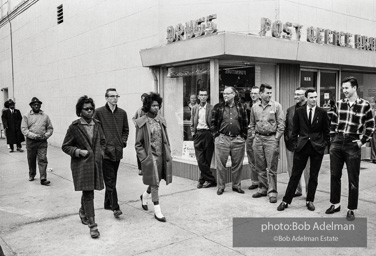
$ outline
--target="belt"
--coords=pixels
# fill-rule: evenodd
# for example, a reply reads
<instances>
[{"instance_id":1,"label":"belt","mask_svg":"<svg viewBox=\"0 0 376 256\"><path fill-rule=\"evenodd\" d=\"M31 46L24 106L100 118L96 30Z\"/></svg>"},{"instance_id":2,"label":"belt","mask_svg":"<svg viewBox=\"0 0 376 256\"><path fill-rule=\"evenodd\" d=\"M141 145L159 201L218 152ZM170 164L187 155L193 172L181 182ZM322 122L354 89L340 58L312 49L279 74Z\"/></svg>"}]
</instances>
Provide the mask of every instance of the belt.
<instances>
[{"instance_id":1,"label":"belt","mask_svg":"<svg viewBox=\"0 0 376 256\"><path fill-rule=\"evenodd\" d=\"M234 138L240 135L232 135L221 133L222 134L226 136L228 136Z\"/></svg>"},{"instance_id":2,"label":"belt","mask_svg":"<svg viewBox=\"0 0 376 256\"><path fill-rule=\"evenodd\" d=\"M336 134L340 135L338 136L343 136L345 138L355 138L359 139L360 134L359 136L359 134L355 134L345 133L340 132Z\"/></svg>"},{"instance_id":3,"label":"belt","mask_svg":"<svg viewBox=\"0 0 376 256\"><path fill-rule=\"evenodd\" d=\"M197 132L198 132L211 131L208 129L201 129L197 130Z\"/></svg>"},{"instance_id":4,"label":"belt","mask_svg":"<svg viewBox=\"0 0 376 256\"><path fill-rule=\"evenodd\" d=\"M254 133L259 135L266 136L271 136L276 134L276 132L266 133L255 132L257 133Z\"/></svg>"}]
</instances>

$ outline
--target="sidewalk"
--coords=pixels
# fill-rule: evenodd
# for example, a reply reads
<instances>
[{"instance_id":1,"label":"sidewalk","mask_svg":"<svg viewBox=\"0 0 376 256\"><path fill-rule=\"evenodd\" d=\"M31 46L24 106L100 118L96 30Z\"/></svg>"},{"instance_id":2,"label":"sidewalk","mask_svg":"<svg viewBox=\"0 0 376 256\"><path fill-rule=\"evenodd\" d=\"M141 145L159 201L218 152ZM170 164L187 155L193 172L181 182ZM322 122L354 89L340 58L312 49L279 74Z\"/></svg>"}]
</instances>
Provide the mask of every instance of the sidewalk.
<instances>
[{"instance_id":1,"label":"sidewalk","mask_svg":"<svg viewBox=\"0 0 376 256\"><path fill-rule=\"evenodd\" d=\"M266 197L255 199L250 196L255 192L247 189L250 184L249 180L243 182L242 187L247 193L239 194L231 191L231 184L227 185L225 192L222 196L217 196L216 188L196 189L196 181L174 177L172 184L166 186L163 180L160 187L161 196L160 201L162 211L168 221L165 223L158 222L153 215L153 206L149 205L149 211L145 211L141 208L139 196L147 188L143 184L136 168L122 163L119 170L117 186L120 206L124 214L118 219L114 218L112 212L103 209L104 190L95 192L96 219L101 235L99 239L90 238L88 227L81 224L78 214L81 192L74 192L70 167L70 157L62 152L60 148L49 146L48 151L49 168L54 170L48 172L48 178L51 182L51 187L41 186L38 179L32 182L28 182L28 171L26 152L9 153L4 139L0 139L0 244L6 256L17 255L37 256L64 255L199 255L306 255L375 255L376 242L376 165L362 160L361 168L359 210L355 211L356 217L368 217L368 248L232 248L232 217L332 217L325 214L325 210L329 207L329 190L330 178L328 161L324 161L320 172L315 204L316 210L312 212L306 209L304 197L295 198L289 208L282 212L276 210L286 189L288 178L287 174L279 174L278 179L278 204L270 204ZM347 202L347 174L345 169L342 180L342 210L333 217L345 217ZM257 230L249 235L257 236Z\"/></svg>"}]
</instances>

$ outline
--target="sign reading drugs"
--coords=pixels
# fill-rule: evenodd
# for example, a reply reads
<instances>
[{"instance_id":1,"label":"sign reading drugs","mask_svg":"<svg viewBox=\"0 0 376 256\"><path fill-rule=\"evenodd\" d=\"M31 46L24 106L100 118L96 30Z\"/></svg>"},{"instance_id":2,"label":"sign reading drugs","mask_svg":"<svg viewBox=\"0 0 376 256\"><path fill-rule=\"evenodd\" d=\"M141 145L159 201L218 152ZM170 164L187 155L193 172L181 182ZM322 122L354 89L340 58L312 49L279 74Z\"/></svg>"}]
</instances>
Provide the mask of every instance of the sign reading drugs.
<instances>
[{"instance_id":1,"label":"sign reading drugs","mask_svg":"<svg viewBox=\"0 0 376 256\"><path fill-rule=\"evenodd\" d=\"M307 36L306 40L311 43L314 43L326 45L332 45L342 47L354 48L362 50L371 51L376 51L376 38L355 34L354 36L350 33L310 26L307 29ZM261 36L265 36L269 34L273 37L278 38L282 38L290 40L292 39L295 40L300 41L301 33L303 26L299 24L289 22L283 23L279 20L273 22L267 18L261 18L261 28L259 34Z\"/></svg>"},{"instance_id":2,"label":"sign reading drugs","mask_svg":"<svg viewBox=\"0 0 376 256\"><path fill-rule=\"evenodd\" d=\"M199 37L217 32L217 25L212 21L217 18L217 14L213 14L208 16L186 22L185 25L180 23L174 27L175 26L167 26L167 42L170 43L178 41L181 41L195 37Z\"/></svg>"}]
</instances>

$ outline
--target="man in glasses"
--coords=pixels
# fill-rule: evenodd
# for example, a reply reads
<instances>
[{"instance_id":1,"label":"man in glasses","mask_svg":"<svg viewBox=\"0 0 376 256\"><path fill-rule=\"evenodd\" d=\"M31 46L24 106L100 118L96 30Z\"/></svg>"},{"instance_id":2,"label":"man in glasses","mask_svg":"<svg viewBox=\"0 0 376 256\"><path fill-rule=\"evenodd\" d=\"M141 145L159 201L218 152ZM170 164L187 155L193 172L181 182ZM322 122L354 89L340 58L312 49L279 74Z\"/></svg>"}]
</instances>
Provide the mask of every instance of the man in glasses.
<instances>
[{"instance_id":1,"label":"man in glasses","mask_svg":"<svg viewBox=\"0 0 376 256\"><path fill-rule=\"evenodd\" d=\"M285 128L284 135L284 139L286 147L287 169L289 177L291 177L295 147L295 144L292 138L293 125L293 121L295 113L298 109L307 105L307 100L305 94L306 88L299 87L295 89L294 99L296 104L288 108L286 112ZM308 159L306 167L304 170L305 190L307 194L308 188L309 173L310 163L310 159ZM295 192L294 197L302 196L302 184L300 180L299 181L297 188Z\"/></svg>"},{"instance_id":2,"label":"man in glasses","mask_svg":"<svg viewBox=\"0 0 376 256\"><path fill-rule=\"evenodd\" d=\"M94 116L95 119L99 120L105 134L106 142L106 146L103 164L103 176L106 189L104 203L104 208L108 210L112 210L115 217L118 218L122 213L119 206L118 201L116 186L118 168L119 168L120 161L123 157L123 150L126 146L129 133L129 129L127 115L126 111L118 107L117 104L119 96L115 88L108 88L105 93L106 105L97 109Z\"/></svg>"},{"instance_id":3,"label":"man in glasses","mask_svg":"<svg viewBox=\"0 0 376 256\"><path fill-rule=\"evenodd\" d=\"M198 189L203 188L216 187L217 185L216 180L211 171L210 166L212 158L214 151L214 140L212 135L210 131L210 126L213 106L207 102L208 96L208 92L206 88L199 90L199 96L200 104L195 105L192 109L191 122L191 131L194 141L195 153L198 165L201 173L199 179L197 187Z\"/></svg>"},{"instance_id":4,"label":"man in glasses","mask_svg":"<svg viewBox=\"0 0 376 256\"><path fill-rule=\"evenodd\" d=\"M21 129L22 133L26 136L26 140L27 156L29 168L29 181L33 181L36 174L36 164L37 160L40 174L40 181L41 185L47 186L51 183L47 179L47 166L48 162L47 157L47 149L48 145L47 140L53 133L53 128L52 124L48 115L43 112L40 108L42 103L37 97L33 97L29 105L31 106L32 110L22 117L23 119L21 125Z\"/></svg>"}]
</instances>

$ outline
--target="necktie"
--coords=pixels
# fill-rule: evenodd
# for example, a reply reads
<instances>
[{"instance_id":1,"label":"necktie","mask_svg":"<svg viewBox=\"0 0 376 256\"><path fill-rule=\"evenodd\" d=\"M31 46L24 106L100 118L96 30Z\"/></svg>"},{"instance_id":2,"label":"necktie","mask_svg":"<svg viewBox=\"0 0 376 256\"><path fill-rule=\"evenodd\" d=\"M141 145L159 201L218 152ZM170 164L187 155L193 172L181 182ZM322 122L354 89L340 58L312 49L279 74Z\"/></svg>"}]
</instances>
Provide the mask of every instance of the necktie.
<instances>
[{"instance_id":1,"label":"necktie","mask_svg":"<svg viewBox=\"0 0 376 256\"><path fill-rule=\"evenodd\" d=\"M309 115L309 124L312 124L312 108L310 108Z\"/></svg>"}]
</instances>

